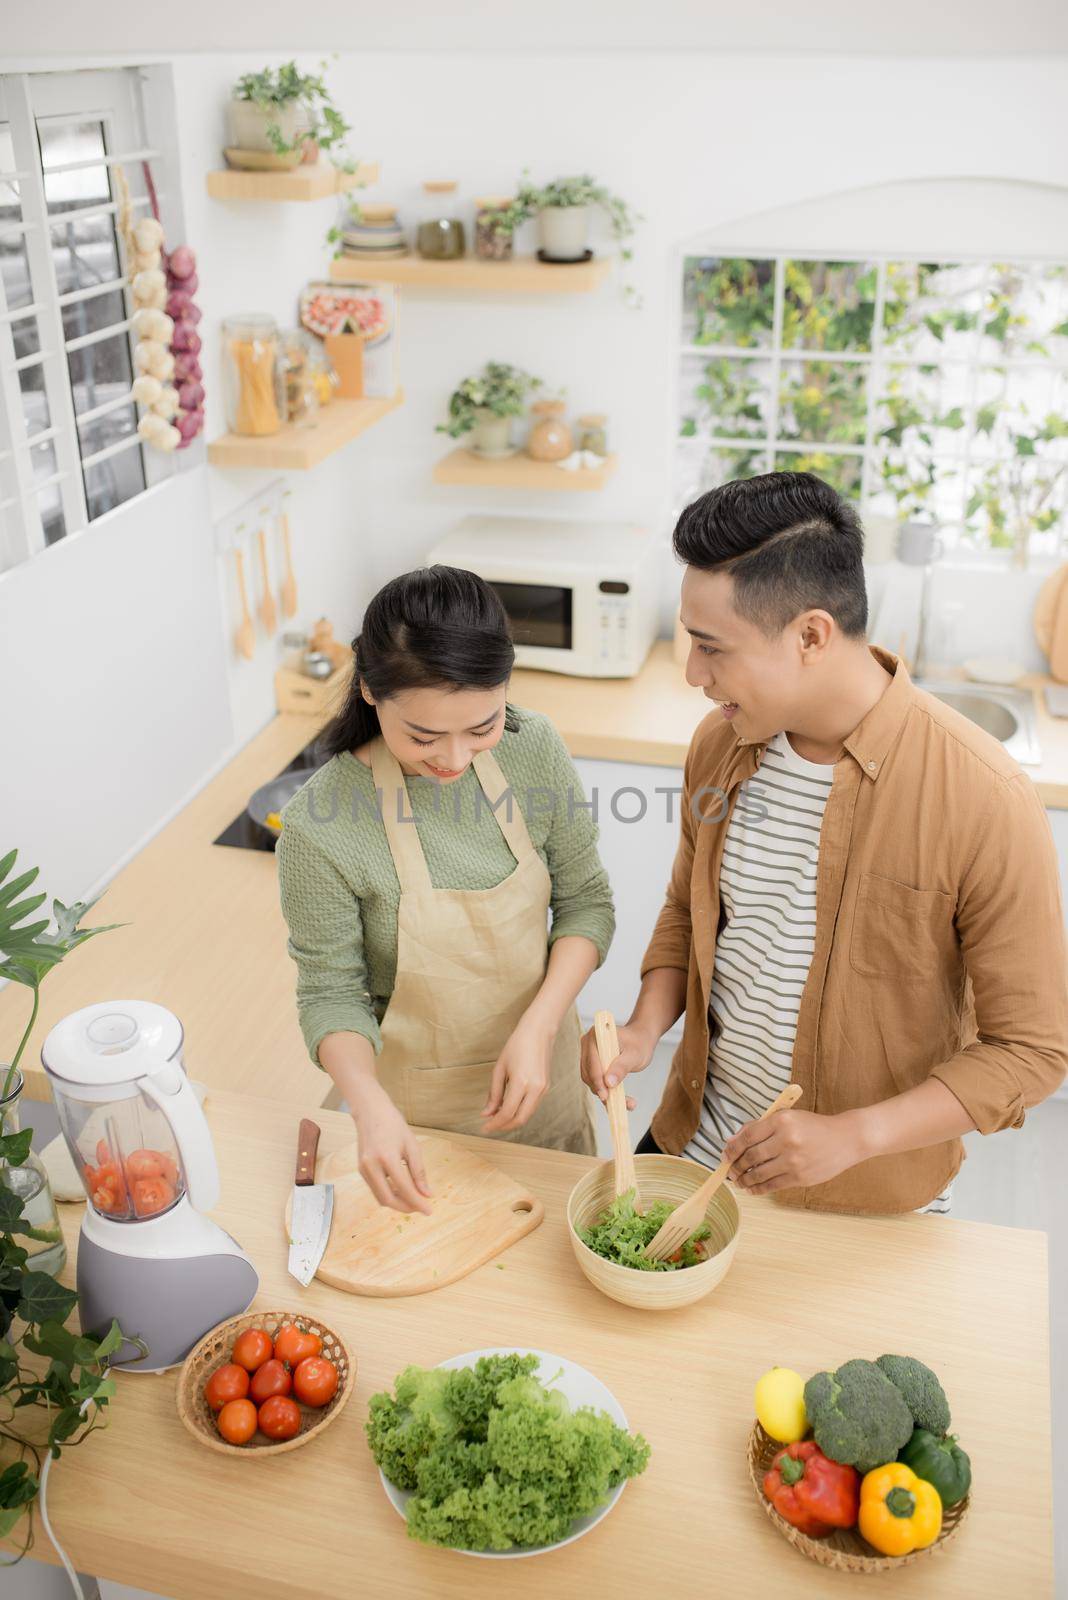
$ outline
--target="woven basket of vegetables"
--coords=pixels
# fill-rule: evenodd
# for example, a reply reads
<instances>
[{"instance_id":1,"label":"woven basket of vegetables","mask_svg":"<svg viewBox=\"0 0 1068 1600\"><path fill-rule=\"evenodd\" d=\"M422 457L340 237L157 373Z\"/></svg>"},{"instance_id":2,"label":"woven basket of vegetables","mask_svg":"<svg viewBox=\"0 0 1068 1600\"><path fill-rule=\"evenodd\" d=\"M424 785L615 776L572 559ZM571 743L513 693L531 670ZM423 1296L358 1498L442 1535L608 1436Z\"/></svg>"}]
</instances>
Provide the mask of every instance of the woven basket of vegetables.
<instances>
[{"instance_id":1,"label":"woven basket of vegetables","mask_svg":"<svg viewBox=\"0 0 1068 1600\"><path fill-rule=\"evenodd\" d=\"M969 1459L949 1432L950 1408L936 1374L911 1356L883 1355L877 1361L853 1360L805 1380L788 1368L772 1368L756 1386L757 1420L749 1437L747 1455L750 1477L763 1509L783 1537L808 1558L833 1569L861 1574L889 1571L934 1554L955 1538L969 1513L971 1474Z\"/></svg>"}]
</instances>

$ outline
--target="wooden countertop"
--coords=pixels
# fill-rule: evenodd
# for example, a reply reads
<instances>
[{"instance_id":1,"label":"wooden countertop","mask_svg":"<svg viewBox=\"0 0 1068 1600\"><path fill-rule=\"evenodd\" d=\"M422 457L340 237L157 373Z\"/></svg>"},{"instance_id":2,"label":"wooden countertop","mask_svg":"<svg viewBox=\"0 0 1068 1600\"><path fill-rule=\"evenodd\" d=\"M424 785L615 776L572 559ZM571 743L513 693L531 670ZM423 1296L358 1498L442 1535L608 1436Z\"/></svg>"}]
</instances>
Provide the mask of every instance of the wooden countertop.
<instances>
[{"instance_id":1,"label":"wooden countertop","mask_svg":"<svg viewBox=\"0 0 1068 1600\"><path fill-rule=\"evenodd\" d=\"M212 841L245 806L253 791L280 771L314 735L315 722L300 715L281 715L259 734L114 878L89 921L128 925L88 942L42 982L40 1015L22 1061L29 1099L51 1099L40 1057L41 1045L50 1028L71 1011L103 999L131 996L164 1004L180 1018L186 1033L185 1065L190 1076L211 1086L249 1092L305 1109L317 1106L334 1090L330 1079L310 1062L298 1026L295 999L295 969L286 951L286 930L279 903L273 854L214 846ZM0 994L0 1061L10 1060L29 1015L29 992L11 983Z\"/></svg>"},{"instance_id":2,"label":"wooden countertop","mask_svg":"<svg viewBox=\"0 0 1068 1600\"><path fill-rule=\"evenodd\" d=\"M642 671L632 679L586 679L525 669L514 672L510 693L515 703L551 716L574 756L682 768L693 732L710 708L708 701L685 681L683 668L674 661L671 641L657 640ZM1042 691L1051 678L1030 674L1020 684L1034 694L1037 732L1042 756L1042 764L1023 768L1034 781L1045 807L1068 810L1068 720L1049 716Z\"/></svg>"},{"instance_id":3,"label":"wooden countertop","mask_svg":"<svg viewBox=\"0 0 1068 1600\"><path fill-rule=\"evenodd\" d=\"M943 1600L1005 1593L1046 1600L1053 1595L1046 1238L1035 1232L935 1218L868 1219L793 1212L745 1196L737 1260L721 1286L697 1306L670 1313L633 1312L601 1296L579 1273L566 1234L565 1197L591 1160L552 1152L466 1140L544 1198L545 1222L495 1263L427 1297L356 1299L315 1282L305 1292L288 1277L282 1223L298 1108L219 1092L206 1102L223 1179L218 1219L249 1251L263 1280L256 1304L266 1310L307 1307L343 1333L358 1361L356 1390L344 1414L319 1441L267 1463L232 1461L209 1452L186 1433L175 1412L176 1375L119 1375L106 1429L58 1463L48 1484L51 1518L77 1569L185 1600L349 1600L355 1588L402 1597L570 1597L782 1593L825 1600L830 1590L869 1595L866 1579L833 1574L797 1555L768 1523L749 1484L744 1457L756 1377L776 1362L808 1373L855 1356L911 1352L936 1367L952 1401L954 1426L973 1459L975 1480L971 1516L957 1541L939 1556L880 1580L880 1592ZM529 1345L573 1358L604 1379L653 1448L650 1466L600 1527L561 1552L501 1567L411 1542L383 1492L363 1435L368 1399L408 1363L431 1365L451 1355L494 1344ZM352 1139L351 1121L307 1102L323 1128L324 1154ZM75 1245L81 1207L60 1207L69 1245ZM39 1529L34 1555L48 1560L51 1546Z\"/></svg>"}]
</instances>

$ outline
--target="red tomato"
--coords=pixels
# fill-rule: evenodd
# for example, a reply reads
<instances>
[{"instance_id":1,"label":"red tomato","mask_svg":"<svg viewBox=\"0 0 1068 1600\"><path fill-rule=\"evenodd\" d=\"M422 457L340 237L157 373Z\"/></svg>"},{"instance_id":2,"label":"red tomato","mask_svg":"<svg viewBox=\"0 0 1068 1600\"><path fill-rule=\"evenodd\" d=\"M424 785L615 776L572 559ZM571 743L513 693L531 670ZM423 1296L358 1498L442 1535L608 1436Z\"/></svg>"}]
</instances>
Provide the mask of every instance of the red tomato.
<instances>
[{"instance_id":1,"label":"red tomato","mask_svg":"<svg viewBox=\"0 0 1068 1600\"><path fill-rule=\"evenodd\" d=\"M318 1336L300 1329L294 1324L285 1324L276 1334L274 1344L274 1354L275 1358L286 1363L291 1369L296 1367L303 1359L320 1356L322 1349L322 1341Z\"/></svg>"},{"instance_id":2,"label":"red tomato","mask_svg":"<svg viewBox=\"0 0 1068 1600\"><path fill-rule=\"evenodd\" d=\"M288 1396L293 1386L293 1379L283 1362L274 1359L268 1359L254 1372L249 1392L253 1401L259 1406L274 1395Z\"/></svg>"},{"instance_id":3,"label":"red tomato","mask_svg":"<svg viewBox=\"0 0 1068 1600\"><path fill-rule=\"evenodd\" d=\"M160 1163L163 1177L177 1189L178 1181L178 1167L172 1156L165 1152L155 1152Z\"/></svg>"},{"instance_id":4,"label":"red tomato","mask_svg":"<svg viewBox=\"0 0 1068 1600\"><path fill-rule=\"evenodd\" d=\"M121 1199L109 1185L96 1184L91 1190L90 1196L93 1205L99 1212L112 1213L125 1209L125 1193Z\"/></svg>"},{"instance_id":5,"label":"red tomato","mask_svg":"<svg viewBox=\"0 0 1068 1600\"><path fill-rule=\"evenodd\" d=\"M301 1413L295 1401L288 1397L280 1395L274 1395L265 1401L259 1409L258 1420L259 1429L269 1438L280 1441L291 1439L299 1433L301 1424Z\"/></svg>"},{"instance_id":6,"label":"red tomato","mask_svg":"<svg viewBox=\"0 0 1068 1600\"><path fill-rule=\"evenodd\" d=\"M140 1149L131 1153L125 1164L125 1171L128 1182L133 1183L141 1179L164 1177L162 1161L158 1153L147 1149Z\"/></svg>"},{"instance_id":7,"label":"red tomato","mask_svg":"<svg viewBox=\"0 0 1068 1600\"><path fill-rule=\"evenodd\" d=\"M175 1199L175 1189L161 1177L147 1177L139 1179L132 1184L132 1195L135 1212L140 1216L150 1216L165 1210Z\"/></svg>"},{"instance_id":8,"label":"red tomato","mask_svg":"<svg viewBox=\"0 0 1068 1600\"><path fill-rule=\"evenodd\" d=\"M310 1357L299 1363L293 1373L293 1388L296 1398L308 1406L322 1407L332 1399L338 1388L338 1371L331 1361L322 1357Z\"/></svg>"},{"instance_id":9,"label":"red tomato","mask_svg":"<svg viewBox=\"0 0 1068 1600\"><path fill-rule=\"evenodd\" d=\"M252 1374L272 1356L272 1346L270 1338L263 1329L253 1328L241 1332L235 1340L231 1360Z\"/></svg>"},{"instance_id":10,"label":"red tomato","mask_svg":"<svg viewBox=\"0 0 1068 1600\"><path fill-rule=\"evenodd\" d=\"M244 1368L233 1363L227 1363L217 1369L209 1379L204 1388L204 1397L212 1410L218 1412L231 1401L247 1397L250 1385L248 1372Z\"/></svg>"},{"instance_id":11,"label":"red tomato","mask_svg":"<svg viewBox=\"0 0 1068 1600\"><path fill-rule=\"evenodd\" d=\"M111 1155L110 1149L107 1143L103 1138L97 1141L96 1150L96 1158L98 1166L102 1166L110 1161Z\"/></svg>"},{"instance_id":12,"label":"red tomato","mask_svg":"<svg viewBox=\"0 0 1068 1600\"><path fill-rule=\"evenodd\" d=\"M228 1442L238 1445L246 1444L255 1434L257 1427L257 1409L249 1399L239 1398L227 1402L219 1412L216 1420L219 1432Z\"/></svg>"}]
</instances>

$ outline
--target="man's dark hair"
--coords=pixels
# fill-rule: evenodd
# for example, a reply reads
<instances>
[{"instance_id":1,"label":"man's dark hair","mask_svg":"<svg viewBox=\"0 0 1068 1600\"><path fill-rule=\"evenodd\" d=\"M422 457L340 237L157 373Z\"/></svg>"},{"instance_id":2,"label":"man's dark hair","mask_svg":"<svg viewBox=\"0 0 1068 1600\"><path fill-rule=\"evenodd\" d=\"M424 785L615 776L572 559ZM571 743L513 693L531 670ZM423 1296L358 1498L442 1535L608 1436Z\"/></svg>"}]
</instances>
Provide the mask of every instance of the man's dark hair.
<instances>
[{"instance_id":1,"label":"man's dark hair","mask_svg":"<svg viewBox=\"0 0 1068 1600\"><path fill-rule=\"evenodd\" d=\"M672 537L675 554L682 561L703 571L727 571L734 580L734 608L769 636L779 634L795 616L808 609L826 610L848 638L864 638L867 624L867 601L863 563L863 531L855 508L827 484L810 473L776 472L723 484L702 496L682 512Z\"/></svg>"}]
</instances>

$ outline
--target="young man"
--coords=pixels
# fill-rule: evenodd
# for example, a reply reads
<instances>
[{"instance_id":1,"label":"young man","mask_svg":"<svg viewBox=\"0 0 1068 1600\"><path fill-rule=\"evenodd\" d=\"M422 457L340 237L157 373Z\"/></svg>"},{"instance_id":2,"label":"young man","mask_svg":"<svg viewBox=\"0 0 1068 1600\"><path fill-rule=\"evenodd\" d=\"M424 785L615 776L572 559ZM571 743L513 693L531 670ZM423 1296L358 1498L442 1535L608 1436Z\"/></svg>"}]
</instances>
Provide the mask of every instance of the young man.
<instances>
[{"instance_id":1,"label":"young man","mask_svg":"<svg viewBox=\"0 0 1068 1600\"><path fill-rule=\"evenodd\" d=\"M809 474L776 473L723 485L686 508L674 533L674 550L685 564L681 615L692 641L686 678L717 706L695 732L686 761L679 845L663 907L644 958L639 999L620 1035L621 1053L606 1080L591 1036L583 1042L583 1074L595 1093L648 1065L658 1039L685 1010L684 1034L643 1149L683 1154L711 1167L730 1156L730 1177L749 1191L813 1209L888 1213L948 1209L950 1185L963 1157L961 1134L1014 1127L1063 1080L1068 1062L1068 1002L1058 868L1048 824L1032 783L990 735L912 684L901 660L867 644L862 530L855 511L829 487ZM790 1080L804 1088L800 1106L761 1122L755 1120Z\"/></svg>"}]
</instances>

